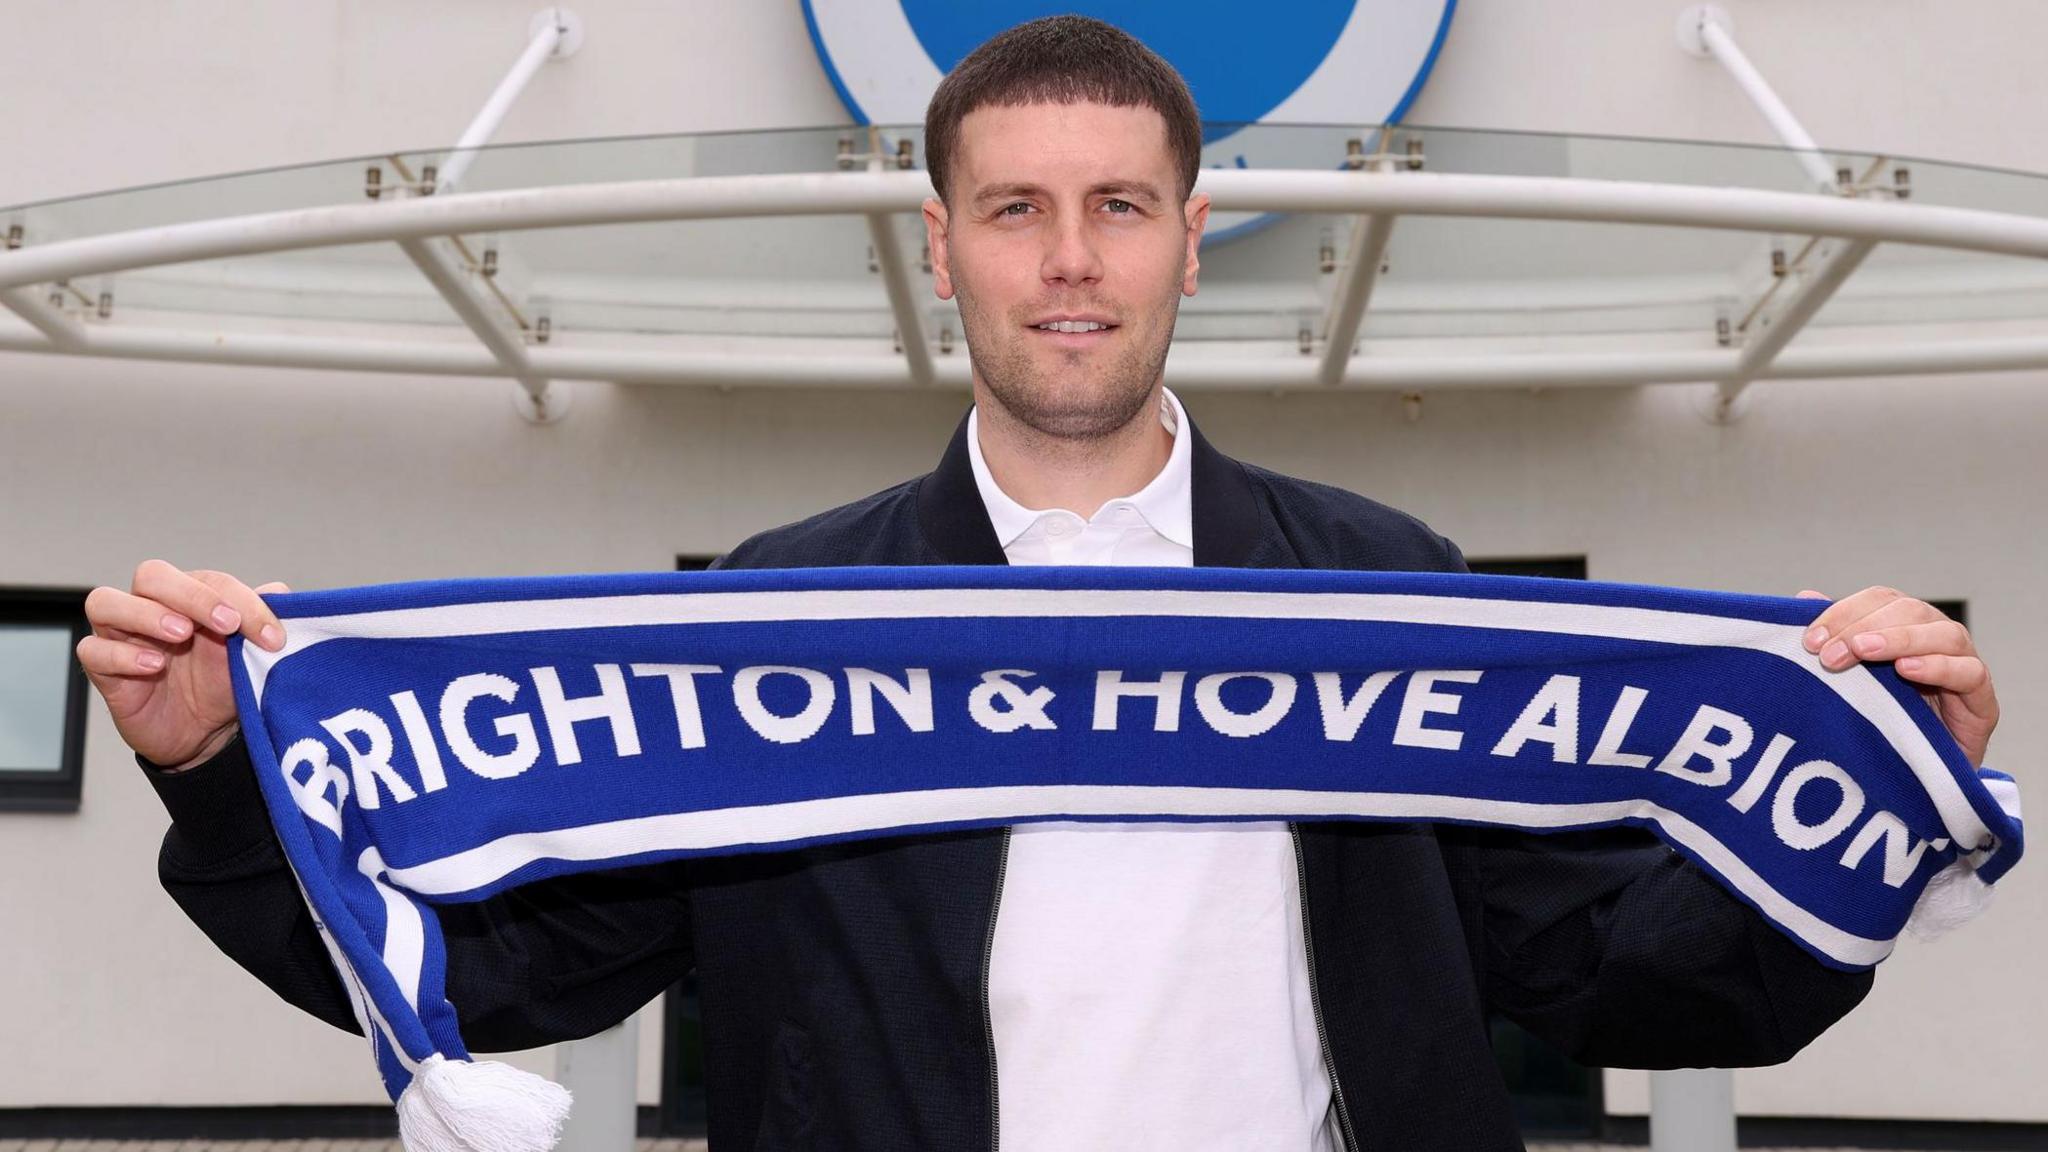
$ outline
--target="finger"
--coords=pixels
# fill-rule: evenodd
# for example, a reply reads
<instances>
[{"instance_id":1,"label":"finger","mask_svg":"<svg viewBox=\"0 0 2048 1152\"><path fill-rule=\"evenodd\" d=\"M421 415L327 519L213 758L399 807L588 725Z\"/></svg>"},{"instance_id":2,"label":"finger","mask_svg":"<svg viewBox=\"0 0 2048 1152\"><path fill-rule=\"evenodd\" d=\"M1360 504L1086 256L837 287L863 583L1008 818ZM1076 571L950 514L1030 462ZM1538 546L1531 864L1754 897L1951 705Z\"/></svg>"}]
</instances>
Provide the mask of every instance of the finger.
<instances>
[{"instance_id":1,"label":"finger","mask_svg":"<svg viewBox=\"0 0 2048 1152\"><path fill-rule=\"evenodd\" d=\"M1955 693L1968 711L1980 717L1997 714L1995 700L1990 689L1990 677L1987 666L1976 656L1926 655L1905 658L1893 665L1902 677L1914 683Z\"/></svg>"},{"instance_id":2,"label":"finger","mask_svg":"<svg viewBox=\"0 0 2048 1152\"><path fill-rule=\"evenodd\" d=\"M95 635L117 642L132 644L142 648L163 651L169 646L153 637L142 634L132 633L111 626L95 630Z\"/></svg>"},{"instance_id":3,"label":"finger","mask_svg":"<svg viewBox=\"0 0 2048 1152\"><path fill-rule=\"evenodd\" d=\"M1827 640L1829 633L1827 628L1819 624L1816 617L1816 622L1810 626L1803 636L1803 643L1808 652L1818 652ZM1805 589L1797 593L1797 598L1808 599L1832 599L1826 593L1811 589Z\"/></svg>"},{"instance_id":4,"label":"finger","mask_svg":"<svg viewBox=\"0 0 2048 1152\"><path fill-rule=\"evenodd\" d=\"M253 590L260 595L274 593L289 593L290 589L283 581L273 581L257 587Z\"/></svg>"},{"instance_id":5,"label":"finger","mask_svg":"<svg viewBox=\"0 0 2048 1152\"><path fill-rule=\"evenodd\" d=\"M238 631L261 646L274 651L283 646L283 630L281 622L256 591L230 574L209 570L193 570L192 577L218 592L235 610L241 619Z\"/></svg>"},{"instance_id":6,"label":"finger","mask_svg":"<svg viewBox=\"0 0 2048 1152\"><path fill-rule=\"evenodd\" d=\"M241 613L218 592L189 574L162 560L153 559L142 562L136 570L131 590L134 595L152 600L182 614L199 626L220 634L234 633L242 624Z\"/></svg>"},{"instance_id":7,"label":"finger","mask_svg":"<svg viewBox=\"0 0 2048 1152\"><path fill-rule=\"evenodd\" d=\"M1910 599L1895 589L1883 586L1873 586L1859 591L1834 603L1819 616L1810 627L1806 637L1810 651L1822 651L1829 642L1842 637L1848 626L1890 603Z\"/></svg>"},{"instance_id":8,"label":"finger","mask_svg":"<svg viewBox=\"0 0 2048 1152\"><path fill-rule=\"evenodd\" d=\"M229 575L215 572L185 572L162 560L150 559L137 567L133 593L157 601L222 637L242 631L262 644L264 625L276 627L275 619L254 592ZM282 644L282 628L277 629L277 643L262 645L274 649Z\"/></svg>"},{"instance_id":9,"label":"finger","mask_svg":"<svg viewBox=\"0 0 2048 1152\"><path fill-rule=\"evenodd\" d=\"M163 652L137 644L119 641L97 636L88 636L81 639L76 647L75 652L82 666L90 673L100 676L123 677L148 677L161 672L166 663Z\"/></svg>"},{"instance_id":10,"label":"finger","mask_svg":"<svg viewBox=\"0 0 2048 1152\"><path fill-rule=\"evenodd\" d=\"M1864 660L1892 660L1928 655L1975 656L1975 648L1967 629L1952 619L1935 622L1908 624L1854 632L1846 637L1847 645L1857 658Z\"/></svg>"},{"instance_id":11,"label":"finger","mask_svg":"<svg viewBox=\"0 0 2048 1152\"><path fill-rule=\"evenodd\" d=\"M1868 614L1841 626L1821 650L1821 661L1824 666L1835 669L1846 668L1858 660L1884 656L1885 649L1881 644L1875 651L1866 651L1868 644L1864 637L1889 629L1924 624L1952 623L1936 609L1923 601L1910 598L1901 598L1884 602ZM1900 651L1893 649L1891 655L1897 655Z\"/></svg>"},{"instance_id":12,"label":"finger","mask_svg":"<svg viewBox=\"0 0 2048 1152\"><path fill-rule=\"evenodd\" d=\"M110 587L102 586L89 593L85 602L86 614L97 635L108 636L114 632L152 637L168 643L179 643L191 637L194 625L190 618L155 601Z\"/></svg>"}]
</instances>

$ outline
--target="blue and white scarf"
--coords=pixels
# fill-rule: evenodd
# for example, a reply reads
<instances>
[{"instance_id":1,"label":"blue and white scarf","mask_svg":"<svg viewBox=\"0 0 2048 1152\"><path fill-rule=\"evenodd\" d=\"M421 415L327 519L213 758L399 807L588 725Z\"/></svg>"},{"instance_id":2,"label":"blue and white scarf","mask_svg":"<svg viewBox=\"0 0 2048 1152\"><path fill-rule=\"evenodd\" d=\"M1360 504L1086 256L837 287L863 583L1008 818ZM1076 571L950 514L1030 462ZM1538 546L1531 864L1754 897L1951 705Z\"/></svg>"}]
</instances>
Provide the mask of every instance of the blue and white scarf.
<instances>
[{"instance_id":1,"label":"blue and white scarf","mask_svg":"<svg viewBox=\"0 0 2048 1152\"><path fill-rule=\"evenodd\" d=\"M231 661L244 730L277 834L347 986L412 1149L548 1147L567 1108L560 1089L501 1065L471 1064L444 991L444 949L431 903L471 901L544 877L687 857L1042 820L1439 820L1541 831L1627 824L1649 827L1825 964L1859 970L1884 959L1931 885L1969 904L2021 854L2017 793L2008 777L1973 770L1914 688L1884 664L1828 673L1800 642L1824 602L1569 581L1418 573L978 567L735 571L420 583L271 596L289 640L275 655L236 641Z\"/></svg>"}]
</instances>

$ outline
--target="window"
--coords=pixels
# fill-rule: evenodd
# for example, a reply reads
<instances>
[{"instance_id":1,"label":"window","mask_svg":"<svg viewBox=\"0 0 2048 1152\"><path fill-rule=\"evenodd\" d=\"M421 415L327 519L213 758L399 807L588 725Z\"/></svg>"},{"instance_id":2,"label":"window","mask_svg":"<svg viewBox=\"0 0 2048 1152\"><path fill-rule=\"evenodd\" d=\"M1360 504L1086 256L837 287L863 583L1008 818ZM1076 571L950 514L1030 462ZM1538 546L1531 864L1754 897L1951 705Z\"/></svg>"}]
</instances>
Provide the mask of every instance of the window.
<instances>
[{"instance_id":1,"label":"window","mask_svg":"<svg viewBox=\"0 0 2048 1152\"><path fill-rule=\"evenodd\" d=\"M1584 556L1571 557L1468 559L1468 569L1477 574L1548 577L1570 579L1588 579L1587 561Z\"/></svg>"},{"instance_id":2,"label":"window","mask_svg":"<svg viewBox=\"0 0 2048 1152\"><path fill-rule=\"evenodd\" d=\"M80 803L87 680L72 651L87 631L83 590L43 589L0 589L0 810L76 811Z\"/></svg>"}]
</instances>

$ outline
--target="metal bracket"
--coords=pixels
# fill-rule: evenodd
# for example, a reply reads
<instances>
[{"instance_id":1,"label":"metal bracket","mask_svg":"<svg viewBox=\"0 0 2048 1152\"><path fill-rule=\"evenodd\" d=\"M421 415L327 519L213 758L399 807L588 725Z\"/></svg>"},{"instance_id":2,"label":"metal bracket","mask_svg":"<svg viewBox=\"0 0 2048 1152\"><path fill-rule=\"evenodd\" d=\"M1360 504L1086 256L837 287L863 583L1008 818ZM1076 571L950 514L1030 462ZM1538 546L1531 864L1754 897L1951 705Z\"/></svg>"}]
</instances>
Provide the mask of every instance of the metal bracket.
<instances>
[{"instance_id":1,"label":"metal bracket","mask_svg":"<svg viewBox=\"0 0 2048 1152\"><path fill-rule=\"evenodd\" d=\"M551 59L564 59L576 54L583 44L585 32L583 20L575 11L559 6L550 6L535 13L529 21L527 32L530 43L539 40L552 28L556 35L556 39L549 53Z\"/></svg>"},{"instance_id":2,"label":"metal bracket","mask_svg":"<svg viewBox=\"0 0 2048 1152\"><path fill-rule=\"evenodd\" d=\"M914 143L907 138L898 138L893 149L884 149L879 129L870 126L869 131L869 150L858 152L852 135L842 135L837 140L835 148L835 164L840 171L866 170L877 171L892 167L899 170L910 170L916 168Z\"/></svg>"},{"instance_id":3,"label":"metal bracket","mask_svg":"<svg viewBox=\"0 0 2048 1152\"><path fill-rule=\"evenodd\" d=\"M1427 165L1422 136L1412 133L1403 133L1403 152L1397 157L1386 148L1393 126L1381 126L1375 133L1378 149L1367 154L1362 137L1349 138L1346 142L1346 154L1340 167L1345 170L1358 170L1370 167L1376 171L1391 170L1396 162L1410 171L1421 171Z\"/></svg>"}]
</instances>

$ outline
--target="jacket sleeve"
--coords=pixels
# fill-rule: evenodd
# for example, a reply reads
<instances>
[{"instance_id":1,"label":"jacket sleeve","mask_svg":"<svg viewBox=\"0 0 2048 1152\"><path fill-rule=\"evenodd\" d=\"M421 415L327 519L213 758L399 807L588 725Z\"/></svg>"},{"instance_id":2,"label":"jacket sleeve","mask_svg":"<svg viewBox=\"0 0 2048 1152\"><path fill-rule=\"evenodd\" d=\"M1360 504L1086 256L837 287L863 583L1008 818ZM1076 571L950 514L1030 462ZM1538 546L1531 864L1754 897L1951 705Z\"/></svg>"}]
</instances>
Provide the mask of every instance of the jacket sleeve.
<instances>
[{"instance_id":1,"label":"jacket sleeve","mask_svg":"<svg viewBox=\"0 0 2048 1152\"><path fill-rule=\"evenodd\" d=\"M692 964L688 890L680 862L566 876L529 884L480 902L436 906L447 950L447 993L468 1044L479 1051L514 1050L591 1035L624 1019L685 974ZM271 828L244 743L238 737L213 759L186 772L167 774L144 761L142 766L173 820L158 857L162 885L193 923L228 956L291 1004L339 1028L361 1032L343 988Z\"/></svg>"},{"instance_id":2,"label":"jacket sleeve","mask_svg":"<svg viewBox=\"0 0 2048 1152\"><path fill-rule=\"evenodd\" d=\"M1540 834L1446 826L1438 834L1466 900L1483 990L1489 1006L1582 1063L1598 1066L1648 1068L1752 1066L1784 1062L1859 1003L1873 983L1873 972L1844 972L1822 964L1698 867L1642 829L1619 828L1587 833ZM1439 536L1447 571L1468 571L1458 547Z\"/></svg>"},{"instance_id":3,"label":"jacket sleeve","mask_svg":"<svg viewBox=\"0 0 2048 1152\"><path fill-rule=\"evenodd\" d=\"M1454 875L1468 891L1467 918L1487 1005L1585 1065L1646 1068L1751 1066L1784 1062L1861 1001L1872 985L1873 972L1845 972L1825 966L1696 866L1642 830L1623 828L1547 835L1488 829L1443 827L1438 834Z\"/></svg>"}]
</instances>

